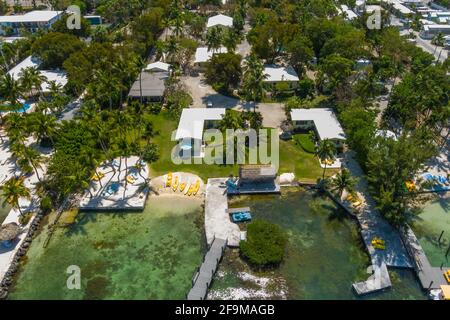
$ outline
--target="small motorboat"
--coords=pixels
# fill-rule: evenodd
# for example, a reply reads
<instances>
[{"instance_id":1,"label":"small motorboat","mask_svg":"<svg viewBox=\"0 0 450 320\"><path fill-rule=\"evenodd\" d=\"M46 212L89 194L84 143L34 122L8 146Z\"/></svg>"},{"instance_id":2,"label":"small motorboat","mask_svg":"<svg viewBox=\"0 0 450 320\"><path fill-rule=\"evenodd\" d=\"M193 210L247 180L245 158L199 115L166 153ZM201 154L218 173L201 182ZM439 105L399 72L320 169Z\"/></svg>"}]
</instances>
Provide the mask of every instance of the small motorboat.
<instances>
[{"instance_id":1,"label":"small motorboat","mask_svg":"<svg viewBox=\"0 0 450 320\"><path fill-rule=\"evenodd\" d=\"M251 221L252 218L250 212L236 212L238 213L233 213L231 217L233 222L235 223L239 223L244 222Z\"/></svg>"}]
</instances>

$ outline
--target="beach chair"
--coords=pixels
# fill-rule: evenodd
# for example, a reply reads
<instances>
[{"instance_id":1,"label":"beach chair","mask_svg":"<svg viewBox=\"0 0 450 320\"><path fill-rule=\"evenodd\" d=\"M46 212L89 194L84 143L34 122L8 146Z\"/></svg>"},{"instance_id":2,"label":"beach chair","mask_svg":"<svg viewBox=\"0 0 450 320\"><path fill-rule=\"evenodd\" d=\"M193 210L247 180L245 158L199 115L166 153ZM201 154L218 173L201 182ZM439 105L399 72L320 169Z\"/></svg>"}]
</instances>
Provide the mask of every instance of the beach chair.
<instances>
[{"instance_id":1,"label":"beach chair","mask_svg":"<svg viewBox=\"0 0 450 320\"><path fill-rule=\"evenodd\" d=\"M98 181L102 179L105 175L102 171L97 171L99 172L94 173L91 179L94 181Z\"/></svg>"},{"instance_id":2,"label":"beach chair","mask_svg":"<svg viewBox=\"0 0 450 320\"><path fill-rule=\"evenodd\" d=\"M134 184L136 180L131 176L129 174L126 178L126 181L131 184Z\"/></svg>"}]
</instances>

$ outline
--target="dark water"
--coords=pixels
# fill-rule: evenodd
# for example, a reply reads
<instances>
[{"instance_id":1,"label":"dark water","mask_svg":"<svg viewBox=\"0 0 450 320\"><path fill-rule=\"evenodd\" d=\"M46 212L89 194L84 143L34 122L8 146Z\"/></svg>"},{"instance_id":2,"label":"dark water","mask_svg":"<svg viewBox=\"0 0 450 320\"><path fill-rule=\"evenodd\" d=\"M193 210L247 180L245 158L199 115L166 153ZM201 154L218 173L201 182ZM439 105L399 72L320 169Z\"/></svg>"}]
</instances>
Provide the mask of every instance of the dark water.
<instances>
[{"instance_id":1,"label":"dark water","mask_svg":"<svg viewBox=\"0 0 450 320\"><path fill-rule=\"evenodd\" d=\"M284 263L275 271L258 273L250 270L236 255L228 254L216 277L211 295L216 298L229 298L237 291L242 294L242 287L252 292L258 289L258 284L238 275L243 269L253 275L271 279L264 295L257 292L254 297L298 299L357 299L351 287L352 283L364 280L369 276L366 272L369 261L358 232L356 221L353 220L326 198L316 196L311 193L291 190L280 195L241 197L233 198L229 207L244 207L249 206L253 217L268 220L283 227L290 236ZM424 296L412 272L407 270L390 271L394 289L365 297L367 299L423 299ZM244 298L252 298L252 295L244 294ZM235 288L241 288L240 292Z\"/></svg>"}]
</instances>

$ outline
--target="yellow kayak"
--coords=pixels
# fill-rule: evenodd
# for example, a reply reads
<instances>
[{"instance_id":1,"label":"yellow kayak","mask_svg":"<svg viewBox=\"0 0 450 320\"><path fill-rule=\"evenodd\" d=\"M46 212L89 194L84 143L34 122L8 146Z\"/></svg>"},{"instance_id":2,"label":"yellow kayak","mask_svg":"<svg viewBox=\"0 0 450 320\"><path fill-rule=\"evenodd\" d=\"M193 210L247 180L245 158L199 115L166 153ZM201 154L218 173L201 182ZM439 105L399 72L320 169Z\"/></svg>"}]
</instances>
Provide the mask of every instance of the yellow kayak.
<instances>
[{"instance_id":1,"label":"yellow kayak","mask_svg":"<svg viewBox=\"0 0 450 320\"><path fill-rule=\"evenodd\" d=\"M170 187L172 183L172 174L170 171L167 176L166 185L166 187Z\"/></svg>"},{"instance_id":2,"label":"yellow kayak","mask_svg":"<svg viewBox=\"0 0 450 320\"><path fill-rule=\"evenodd\" d=\"M184 182L180 184L179 191L182 192L183 192L186 186L186 183Z\"/></svg>"},{"instance_id":3,"label":"yellow kayak","mask_svg":"<svg viewBox=\"0 0 450 320\"><path fill-rule=\"evenodd\" d=\"M191 196L194 190L195 186L194 184L191 184L188 191L187 195L190 196Z\"/></svg>"},{"instance_id":4,"label":"yellow kayak","mask_svg":"<svg viewBox=\"0 0 450 320\"><path fill-rule=\"evenodd\" d=\"M177 176L176 175L174 183L172 187L172 190L175 192L176 191L178 187L178 183L179 177Z\"/></svg>"},{"instance_id":5,"label":"yellow kayak","mask_svg":"<svg viewBox=\"0 0 450 320\"><path fill-rule=\"evenodd\" d=\"M197 180L197 181L193 190L193 194L194 196L198 193L200 186L200 180Z\"/></svg>"}]
</instances>

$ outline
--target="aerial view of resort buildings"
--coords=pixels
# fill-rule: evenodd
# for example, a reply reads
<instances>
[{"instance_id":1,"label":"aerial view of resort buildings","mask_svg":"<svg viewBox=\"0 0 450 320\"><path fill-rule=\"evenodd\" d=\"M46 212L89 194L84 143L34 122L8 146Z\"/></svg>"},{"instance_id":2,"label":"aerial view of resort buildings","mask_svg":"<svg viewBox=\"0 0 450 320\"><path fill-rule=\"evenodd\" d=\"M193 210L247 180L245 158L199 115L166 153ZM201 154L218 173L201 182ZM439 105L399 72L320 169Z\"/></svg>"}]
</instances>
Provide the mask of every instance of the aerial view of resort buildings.
<instances>
[{"instance_id":1,"label":"aerial view of resort buildings","mask_svg":"<svg viewBox=\"0 0 450 320\"><path fill-rule=\"evenodd\" d=\"M41 0L0 0L0 300L450 300L450 0L444 0Z\"/></svg>"}]
</instances>

